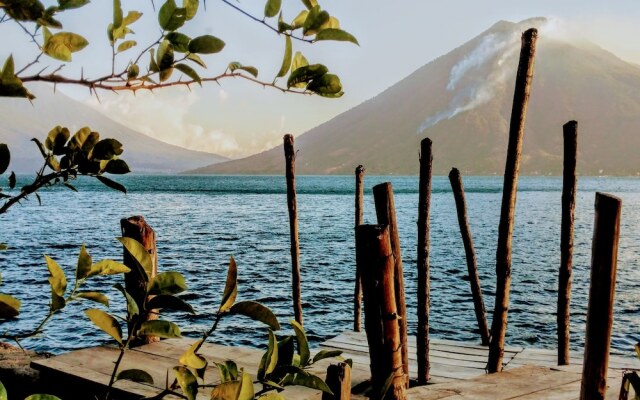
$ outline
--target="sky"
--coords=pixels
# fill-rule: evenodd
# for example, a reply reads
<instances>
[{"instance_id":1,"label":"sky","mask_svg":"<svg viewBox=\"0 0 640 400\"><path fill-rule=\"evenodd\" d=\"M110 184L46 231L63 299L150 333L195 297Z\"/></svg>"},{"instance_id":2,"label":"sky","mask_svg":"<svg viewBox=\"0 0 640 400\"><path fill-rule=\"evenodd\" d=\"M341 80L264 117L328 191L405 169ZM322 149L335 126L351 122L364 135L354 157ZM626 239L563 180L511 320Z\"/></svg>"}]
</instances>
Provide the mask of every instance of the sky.
<instances>
[{"instance_id":1,"label":"sky","mask_svg":"<svg viewBox=\"0 0 640 400\"><path fill-rule=\"evenodd\" d=\"M576 32L625 60L640 64L640 3L636 0L597 1L581 0L537 0L533 2L494 0L451 0L445 1L407 0L393 2L378 0L326 0L319 3L341 22L341 28L357 36L360 46L342 42L322 42L311 44L294 41L294 51L302 51L311 63L323 63L342 80L345 94L340 100L283 93L238 79L229 79L201 87L164 89L153 92L124 93L116 94L101 92L98 99L82 87L58 86L59 90L99 110L115 120L155 138L187 148L212 152L234 158L247 156L280 144L285 133L297 136L376 95L430 61L450 51L476 36L501 19L516 22L529 18L543 16L556 18ZM220 74L231 60L258 67L262 80L272 81L280 67L284 46L283 38L217 0L208 0L204 9L180 31L191 35L212 34L224 40L227 47L220 53L204 57L209 70L199 72L202 76ZM105 31L112 14L112 1L95 0L81 9L66 12L61 18L65 30L82 34L91 44L79 53L62 70L65 75L95 77L109 73L111 54ZM0 23L0 60L13 53L17 70L37 56L37 49L13 22ZM143 17L132 26L138 46L142 49L159 35L155 14L164 1L155 0L156 12L150 0L121 0L124 11L135 9L144 12ZM284 20L291 20L304 7L299 0L283 0ZM262 17L264 1L243 0L235 3L255 16ZM138 54L134 48L117 57L122 66ZM47 65L54 69L59 63L43 57L34 72ZM48 5L54 2L43 0Z\"/></svg>"}]
</instances>

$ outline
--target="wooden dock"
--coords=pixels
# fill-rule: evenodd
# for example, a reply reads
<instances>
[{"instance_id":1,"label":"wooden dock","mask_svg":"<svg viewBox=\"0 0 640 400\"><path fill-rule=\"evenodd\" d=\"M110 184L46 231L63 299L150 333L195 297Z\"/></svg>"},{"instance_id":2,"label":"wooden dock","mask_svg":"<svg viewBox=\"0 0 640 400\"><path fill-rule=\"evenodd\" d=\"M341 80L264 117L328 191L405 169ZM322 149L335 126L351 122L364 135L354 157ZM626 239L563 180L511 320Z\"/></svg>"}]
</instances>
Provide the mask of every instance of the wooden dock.
<instances>
[{"instance_id":1,"label":"wooden dock","mask_svg":"<svg viewBox=\"0 0 640 400\"><path fill-rule=\"evenodd\" d=\"M438 399L577 399L580 389L582 354L571 353L571 365L566 367L556 367L556 351L512 346L505 349L505 372L491 375L484 374L488 351L486 347L470 343L433 339L430 346L431 384L426 386L411 388L408 392L410 399ZM104 392L119 350L109 347L96 347L76 351L46 359L34 361L31 365L39 370L43 379L52 388L73 388L74 393L87 393L87 399ZM116 382L114 396L118 399L137 399L158 394L165 386L169 370L169 385L172 380L172 368L178 364L177 360L194 340L185 338L165 340L127 351L120 369L138 368L148 371L154 379L154 385L122 381ZM207 344L201 348L201 353L210 363L205 376L205 384L215 384L218 380L218 371L213 363L233 359L250 374L255 376L263 350ZM352 384L355 388L370 377L368 351L365 334L346 332L323 343L320 348L344 350L344 357L353 359ZM618 399L623 369L640 369L640 363L636 359L612 355L610 360L609 389L607 399ZM316 391L300 387L289 387L282 394L288 399L320 399L321 395ZM412 375L417 371L415 356L415 338L409 338L409 350ZM314 373L323 376L330 361L326 359L313 368ZM198 394L198 399L210 399L209 390ZM353 398L364 398L363 394L355 392Z\"/></svg>"}]
</instances>

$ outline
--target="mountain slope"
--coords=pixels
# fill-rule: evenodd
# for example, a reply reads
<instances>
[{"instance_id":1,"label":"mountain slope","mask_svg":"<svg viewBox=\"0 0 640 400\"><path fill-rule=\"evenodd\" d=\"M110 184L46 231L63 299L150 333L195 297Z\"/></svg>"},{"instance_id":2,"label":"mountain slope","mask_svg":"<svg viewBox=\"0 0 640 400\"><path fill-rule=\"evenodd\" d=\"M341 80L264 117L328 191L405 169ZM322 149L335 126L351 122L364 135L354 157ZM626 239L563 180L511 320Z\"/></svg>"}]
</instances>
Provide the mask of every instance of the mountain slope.
<instances>
[{"instance_id":1,"label":"mountain slope","mask_svg":"<svg viewBox=\"0 0 640 400\"><path fill-rule=\"evenodd\" d=\"M595 45L569 39L547 28L546 19L539 18L516 23L500 22L462 46L431 62L375 97L296 138L298 154L296 166L298 174L352 174L356 165L363 164L371 174L416 174L419 166L418 156L419 142L423 137L431 137L434 150L434 174L446 174L454 165L466 174L503 174L504 163L521 32L534 25L540 29L529 108L527 114L521 171L526 174L560 174L562 169L562 125L573 118L579 122L579 173L585 175L613 174L635 175L640 173L640 167L635 154L640 145L640 136L636 133L640 125L640 67L623 61ZM284 166L281 146L256 155L199 169L195 173L234 174L282 173Z\"/></svg>"},{"instance_id":2,"label":"mountain slope","mask_svg":"<svg viewBox=\"0 0 640 400\"><path fill-rule=\"evenodd\" d=\"M88 126L100 133L101 138L113 137L123 143L124 152L122 157L126 160L134 173L174 173L228 160L226 157L208 153L189 150L159 141L129 128L110 119L106 116L88 106L74 100L59 92L55 94L50 87L43 85L30 85L29 88L37 97L32 104L23 99L0 98L0 142L8 144L12 154L10 169L20 173L33 173L42 163L42 159L34 143L30 141L34 137L43 140L51 129L57 125L67 126L73 134L79 127Z\"/></svg>"}]
</instances>

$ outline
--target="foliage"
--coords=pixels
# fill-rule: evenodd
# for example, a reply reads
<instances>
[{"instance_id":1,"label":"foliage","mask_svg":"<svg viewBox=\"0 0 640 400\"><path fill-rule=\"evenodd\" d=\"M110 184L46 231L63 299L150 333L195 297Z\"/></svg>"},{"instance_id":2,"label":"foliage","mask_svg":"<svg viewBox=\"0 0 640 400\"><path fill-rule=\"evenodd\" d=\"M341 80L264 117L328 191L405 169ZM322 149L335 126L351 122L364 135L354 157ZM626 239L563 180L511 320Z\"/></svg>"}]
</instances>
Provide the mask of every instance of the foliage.
<instances>
[{"instance_id":1,"label":"foliage","mask_svg":"<svg viewBox=\"0 0 640 400\"><path fill-rule=\"evenodd\" d=\"M23 338L34 336L41 333L46 325L54 315L62 311L69 303L79 300L85 300L109 306L109 299L105 294L95 291L85 291L81 290L86 281L101 276L119 274L129 272L129 268L118 262L111 260L103 260L95 263L83 244L79 253L73 281L73 285L69 291L68 281L63 270L54 259L46 255L44 256L49 275L48 279L51 290L51 297L48 312L34 329L25 332L1 333L0 339L9 339L17 341ZM12 319L19 316L21 301L7 294L0 294L0 321Z\"/></svg>"},{"instance_id":2,"label":"foliage","mask_svg":"<svg viewBox=\"0 0 640 400\"><path fill-rule=\"evenodd\" d=\"M343 93L339 77L328 73L328 68L320 64L309 64L300 52L292 59L292 39L311 44L320 41L341 41L359 44L355 37L341 28L339 20L324 10L316 0L302 0L302 7L291 21L286 23L281 0L266 0L263 16L253 16L231 0L219 0L224 4L263 25L284 38L284 53L282 65L273 82L258 79L258 71L255 67L231 60L226 70L217 75L208 74L204 56L223 52L225 45L224 40L212 35L204 34L192 37L185 34L184 29L203 9L199 0L183 0L180 5L174 0L165 0L157 10L157 15L145 16L140 11L123 9L122 0L113 0L113 17L106 30L111 49L110 72L96 78L74 77L63 75L60 67L49 73L42 71L35 73L30 72L43 55L57 61L71 62L74 54L86 48L90 44L80 33L63 31L63 17L88 4L89 0L59 0L56 6L45 7L40 0L1 0L0 8L4 13L0 22L12 20L21 27L38 49L35 59L16 72L12 55L7 59L0 74L0 96L35 98L23 84L36 81L84 85L93 91L100 89L119 91L151 90L169 86L199 84L234 77L240 77L263 86L268 86L287 92L315 94L326 97L340 97ZM143 17L157 19L160 35L155 41L145 46L138 46L133 29L135 23ZM285 86L277 82L278 78L284 78L289 73Z\"/></svg>"},{"instance_id":3,"label":"foliage","mask_svg":"<svg viewBox=\"0 0 640 400\"><path fill-rule=\"evenodd\" d=\"M13 196L3 193L0 187L0 199L5 199L4 203L0 208L0 214L5 213L12 206L23 200L27 200L29 195L34 194L40 203L40 197L37 191L42 188L60 183L71 190L78 191L69 181L76 179L79 174L94 177L110 188L126 193L125 187L118 183L108 178L103 174L125 174L131 172L126 162L118 157L123 153L122 144L117 140L108 138L100 140L100 134L87 127L83 127L72 136L66 127L56 126L48 134L43 144L39 139L31 139L37 146L44 160L43 164L37 173L33 182L21 188L18 194ZM10 151L6 144L0 143L0 175L6 172L10 163ZM14 189L16 184L16 176L13 171L8 178L9 189Z\"/></svg>"}]
</instances>

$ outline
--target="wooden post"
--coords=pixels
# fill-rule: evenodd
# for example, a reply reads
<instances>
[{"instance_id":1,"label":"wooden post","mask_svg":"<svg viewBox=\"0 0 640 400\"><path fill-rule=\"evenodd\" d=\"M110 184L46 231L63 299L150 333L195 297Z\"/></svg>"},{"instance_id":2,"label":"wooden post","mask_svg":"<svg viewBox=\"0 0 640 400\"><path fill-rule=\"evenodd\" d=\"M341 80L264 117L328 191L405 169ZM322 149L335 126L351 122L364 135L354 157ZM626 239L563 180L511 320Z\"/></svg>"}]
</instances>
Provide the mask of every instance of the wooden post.
<instances>
[{"instance_id":1,"label":"wooden post","mask_svg":"<svg viewBox=\"0 0 640 400\"><path fill-rule=\"evenodd\" d=\"M468 272L476 317L481 337L481 341L482 345L489 345L489 332L485 308L483 300L479 276L478 275L476 254L474 249L472 236L468 220L465 196L462 179L458 169L452 168L449 177L456 205L458 220L465 250Z\"/></svg>"},{"instance_id":2,"label":"wooden post","mask_svg":"<svg viewBox=\"0 0 640 400\"><path fill-rule=\"evenodd\" d=\"M495 302L491 332L491 339L487 369L489 373L502 371L502 364L507 323L511 277L511 246L513 230L518 178L526 112L532 78L537 34L537 30L533 28L522 33L522 44L515 86L513 105L510 124L509 139L505 169L503 193L496 256L496 274L497 278Z\"/></svg>"},{"instance_id":3,"label":"wooden post","mask_svg":"<svg viewBox=\"0 0 640 400\"><path fill-rule=\"evenodd\" d=\"M569 365L570 337L570 306L572 275L572 261L574 226L574 216L576 200L577 181L576 174L577 146L577 121L569 121L563 126L564 146L564 158L562 204L561 235L561 260L559 272L559 280L557 310L558 360L558 365Z\"/></svg>"},{"instance_id":4,"label":"wooden post","mask_svg":"<svg viewBox=\"0 0 640 400\"><path fill-rule=\"evenodd\" d=\"M296 196L295 171L295 162L294 139L292 135L288 134L284 136L284 149L286 164L287 201L289 214L291 247L290 249L292 262L292 283L294 315L297 322L302 325L303 321L301 297L300 263L298 231L297 205Z\"/></svg>"},{"instance_id":5,"label":"wooden post","mask_svg":"<svg viewBox=\"0 0 640 400\"><path fill-rule=\"evenodd\" d=\"M429 373L430 369L429 356L429 321L430 299L430 267L429 263L430 243L430 207L432 180L432 141L428 138L421 140L419 188L418 221L417 268L418 284L417 297L417 317L418 321L417 332L417 353L418 375L418 385L425 385L430 378Z\"/></svg>"},{"instance_id":6,"label":"wooden post","mask_svg":"<svg viewBox=\"0 0 640 400\"><path fill-rule=\"evenodd\" d=\"M327 369L327 375L325 381L333 393L333 395L323 392L322 396L322 400L349 400L351 397L351 367L345 362L339 362L341 363L329 365Z\"/></svg>"},{"instance_id":7,"label":"wooden post","mask_svg":"<svg viewBox=\"0 0 640 400\"><path fill-rule=\"evenodd\" d=\"M613 306L616 276L619 232L622 201L618 198L604 193L596 193L594 231L592 246L591 279L587 317L583 369L580 400L604 400L606 395L608 366L613 315Z\"/></svg>"},{"instance_id":8,"label":"wooden post","mask_svg":"<svg viewBox=\"0 0 640 400\"><path fill-rule=\"evenodd\" d=\"M363 223L363 201L364 196L363 181L365 169L362 165L358 165L355 170L356 185L355 196L355 228ZM361 314L362 294L361 271L361 262L359 261L356 252L356 271L354 295L354 332L361 332Z\"/></svg>"},{"instance_id":9,"label":"wooden post","mask_svg":"<svg viewBox=\"0 0 640 400\"><path fill-rule=\"evenodd\" d=\"M378 224L389 226L389 232L393 254L395 261L394 271L395 287L395 297L397 304L397 311L400 318L400 330L402 354L402 363L407 389L409 385L408 345L407 334L406 308L401 250L393 195L392 184L389 182L374 186L373 190Z\"/></svg>"},{"instance_id":10,"label":"wooden post","mask_svg":"<svg viewBox=\"0 0 640 400\"><path fill-rule=\"evenodd\" d=\"M364 293L365 311L365 326L370 348L373 392L372 398L376 399L389 398L397 400L406 399L406 378L403 371L402 354L402 345L400 331L401 320L398 314L396 299L395 263L390 238L390 230L388 226L382 225L360 225L356 232L359 250L363 256L363 264L362 277ZM385 381L392 376L391 383L387 392L383 393Z\"/></svg>"},{"instance_id":11,"label":"wooden post","mask_svg":"<svg viewBox=\"0 0 640 400\"><path fill-rule=\"evenodd\" d=\"M126 219L121 219L121 226L122 236L134 239L142 244L145 249L149 252L152 260L152 272L149 278L157 277L157 260L156 237L155 233L152 228L148 225L142 216L133 216ZM138 271L137 262L125 249L122 262L132 270L125 274L125 289L132 297L136 302L141 311L146 300L146 282ZM134 345L146 344L159 341L159 337L150 336L146 336L140 340L135 342ZM145 321L157 319L157 314L151 313L144 315L140 315L137 321L141 323ZM131 331L134 320L128 324L128 330Z\"/></svg>"}]
</instances>

